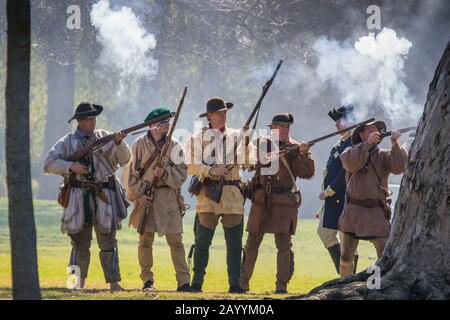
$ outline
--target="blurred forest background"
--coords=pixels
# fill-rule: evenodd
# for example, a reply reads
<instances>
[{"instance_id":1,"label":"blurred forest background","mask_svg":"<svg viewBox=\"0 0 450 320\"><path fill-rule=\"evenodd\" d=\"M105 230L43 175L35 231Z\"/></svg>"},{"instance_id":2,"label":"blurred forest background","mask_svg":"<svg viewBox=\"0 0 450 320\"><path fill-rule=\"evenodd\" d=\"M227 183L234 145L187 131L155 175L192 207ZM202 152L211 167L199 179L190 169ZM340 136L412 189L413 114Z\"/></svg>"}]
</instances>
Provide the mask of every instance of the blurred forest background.
<instances>
[{"instance_id":1,"label":"blurred forest background","mask_svg":"<svg viewBox=\"0 0 450 320\"><path fill-rule=\"evenodd\" d=\"M419 117L424 106L428 85L450 34L450 4L445 0L420 1L416 0L383 1L375 0L292 0L282 1L260 0L131 0L84 0L32 0L31 133L32 180L34 199L56 199L59 177L42 176L42 157L59 138L75 128L67 122L78 102L87 101L103 105L106 109L98 119L98 127L114 131L140 123L151 108L161 105L175 108L183 86L190 86L179 124L180 128L192 130L193 122L204 109L208 97L219 95L236 104L229 114L230 127L241 128L258 98L263 85L281 58L285 62L263 105L258 126L263 129L275 112L292 112L297 120L292 132L293 138L308 140L335 130L334 125L326 115L329 110L345 102L354 102L364 116L375 116L387 120L390 126L414 125L418 118L407 109L415 104ZM367 76L372 65L363 63L339 69L346 55L355 54L353 44L371 32L377 34L382 30L369 30L366 23L370 15L366 11L371 4L381 7L381 27L395 30L398 42L404 37L412 44L407 51L396 55L396 66L386 65L386 59L379 61L389 72L374 79ZM312 148L317 170L313 181L300 183L304 200L302 216L311 216L321 203L317 200L322 181L321 171L327 160L329 149L336 142L332 139ZM0 8L0 87L4 89L6 72L6 26L5 1L1 0ZM5 104L3 94L0 99L0 197L6 197L4 113ZM401 92L403 104L387 107L382 98L366 91L366 83L381 87L390 81L390 96ZM347 96L339 82L340 76L342 81L351 78L349 90L360 93ZM77 9L80 14L80 28L67 27ZM327 67L337 69L333 76L323 70ZM396 77L384 78L392 70Z\"/></svg>"}]
</instances>

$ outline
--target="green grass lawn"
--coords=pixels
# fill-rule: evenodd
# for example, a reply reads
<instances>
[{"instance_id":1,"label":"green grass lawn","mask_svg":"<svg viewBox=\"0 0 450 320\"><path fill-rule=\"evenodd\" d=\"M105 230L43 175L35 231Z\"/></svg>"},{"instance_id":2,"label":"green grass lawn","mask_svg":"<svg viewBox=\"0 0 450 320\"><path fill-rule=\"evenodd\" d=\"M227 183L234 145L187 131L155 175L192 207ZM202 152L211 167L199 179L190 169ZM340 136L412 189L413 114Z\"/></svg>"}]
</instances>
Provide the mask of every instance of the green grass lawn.
<instances>
[{"instance_id":1,"label":"green grass lawn","mask_svg":"<svg viewBox=\"0 0 450 320\"><path fill-rule=\"evenodd\" d=\"M94 239L91 249L91 264L85 292L76 292L66 289L67 265L71 247L68 237L60 232L59 226L62 210L55 201L35 201L34 206L37 229L37 241L40 283L44 299L221 299L225 298L236 299L258 299L266 297L275 297L270 293L274 290L276 270L276 251L273 235L266 235L261 247L259 256L251 283L251 292L246 295L231 295L226 293L228 289L225 254L225 245L222 227L218 226L210 252L210 258L202 294L186 294L174 292L176 288L175 272L171 262L169 249L164 238L155 238L154 253L154 268L156 293L141 293L140 289L142 285L139 275L139 268L137 254L138 235L134 229L128 227L128 221L124 221L122 230L118 232L119 253L123 287L128 290L118 293L108 293L98 258L98 248ZM290 295L304 294L326 281L336 278L336 274L331 260L316 233L317 220L300 219L297 230L297 234L293 237L295 257L295 272L288 288ZM0 299L11 299L11 262L6 199L0 199ZM359 247L360 259L358 270L363 270L376 261L375 251L369 242L361 242ZM194 239L192 228L194 214L190 211L184 218L184 242L187 252Z\"/></svg>"}]
</instances>

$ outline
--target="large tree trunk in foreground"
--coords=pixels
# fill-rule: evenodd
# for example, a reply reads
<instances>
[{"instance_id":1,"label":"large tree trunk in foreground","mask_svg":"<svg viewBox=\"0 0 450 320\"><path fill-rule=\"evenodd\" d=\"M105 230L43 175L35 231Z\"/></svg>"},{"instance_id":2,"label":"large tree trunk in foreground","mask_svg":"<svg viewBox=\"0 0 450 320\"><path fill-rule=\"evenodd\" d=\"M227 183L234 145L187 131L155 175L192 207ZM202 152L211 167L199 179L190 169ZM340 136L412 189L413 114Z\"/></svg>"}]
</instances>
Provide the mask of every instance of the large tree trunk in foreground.
<instances>
[{"instance_id":1,"label":"large tree trunk in foreground","mask_svg":"<svg viewBox=\"0 0 450 320\"><path fill-rule=\"evenodd\" d=\"M423 115L420 121L415 140L412 146L406 172L402 181L399 197L396 204L394 220L388 242L382 258L377 263L381 270L381 289L368 289L366 284L369 274L364 272L343 280L333 280L311 291L305 298L310 299L450 299L450 110L449 106L450 88L450 41L431 83Z\"/></svg>"},{"instance_id":2,"label":"large tree trunk in foreground","mask_svg":"<svg viewBox=\"0 0 450 320\"><path fill-rule=\"evenodd\" d=\"M7 62L6 97L6 157L9 221L11 243L13 296L14 299L40 299L40 292L38 276L36 242L36 232L33 211L30 162L29 114L30 62L30 5L29 0L8 0L7 5L8 37Z\"/></svg>"}]
</instances>

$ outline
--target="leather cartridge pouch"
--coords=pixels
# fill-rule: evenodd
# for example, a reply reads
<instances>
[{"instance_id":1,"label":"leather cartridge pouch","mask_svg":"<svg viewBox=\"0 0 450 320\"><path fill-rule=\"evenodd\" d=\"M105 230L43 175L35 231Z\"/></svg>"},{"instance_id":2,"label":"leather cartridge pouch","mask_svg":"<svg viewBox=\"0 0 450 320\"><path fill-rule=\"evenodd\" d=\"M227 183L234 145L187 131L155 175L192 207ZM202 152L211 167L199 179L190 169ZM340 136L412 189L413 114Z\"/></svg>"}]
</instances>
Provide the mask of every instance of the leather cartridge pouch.
<instances>
[{"instance_id":1,"label":"leather cartridge pouch","mask_svg":"<svg viewBox=\"0 0 450 320\"><path fill-rule=\"evenodd\" d=\"M59 187L58 196L58 202L63 208L67 208L69 206L71 190L72 189L71 182L73 178L72 175L69 177L64 179L62 182Z\"/></svg>"},{"instance_id":2,"label":"leather cartridge pouch","mask_svg":"<svg viewBox=\"0 0 450 320\"><path fill-rule=\"evenodd\" d=\"M189 192L191 196L197 196L200 192L203 186L203 184L197 176L192 176L192 177L189 184L188 191Z\"/></svg>"},{"instance_id":3,"label":"leather cartridge pouch","mask_svg":"<svg viewBox=\"0 0 450 320\"><path fill-rule=\"evenodd\" d=\"M205 190L205 194L209 199L213 199L214 197L214 193L215 193L218 186L217 182L213 182L210 178L205 178L202 184L204 186Z\"/></svg>"}]
</instances>

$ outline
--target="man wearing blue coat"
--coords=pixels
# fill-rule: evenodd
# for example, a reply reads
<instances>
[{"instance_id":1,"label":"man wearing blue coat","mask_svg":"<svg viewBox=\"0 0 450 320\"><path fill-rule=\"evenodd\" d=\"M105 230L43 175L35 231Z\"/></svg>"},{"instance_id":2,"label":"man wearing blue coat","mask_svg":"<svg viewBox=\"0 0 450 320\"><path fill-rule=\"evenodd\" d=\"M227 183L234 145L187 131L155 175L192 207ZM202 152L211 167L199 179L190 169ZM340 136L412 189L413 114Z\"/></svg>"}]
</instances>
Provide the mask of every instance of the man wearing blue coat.
<instances>
[{"instance_id":1,"label":"man wearing blue coat","mask_svg":"<svg viewBox=\"0 0 450 320\"><path fill-rule=\"evenodd\" d=\"M340 139L332 148L325 168L323 174L324 178L323 183L323 190L318 197L325 202L318 214L320 221L317 232L325 247L329 252L338 273L339 273L340 253L340 244L338 236L338 222L344 206L346 190L345 174L345 170L340 159L340 155L346 148L351 147L351 130L342 135ZM329 117L334 121L337 130L342 130L350 126L355 122L353 112L354 106L348 105L333 110L328 113Z\"/></svg>"}]
</instances>

